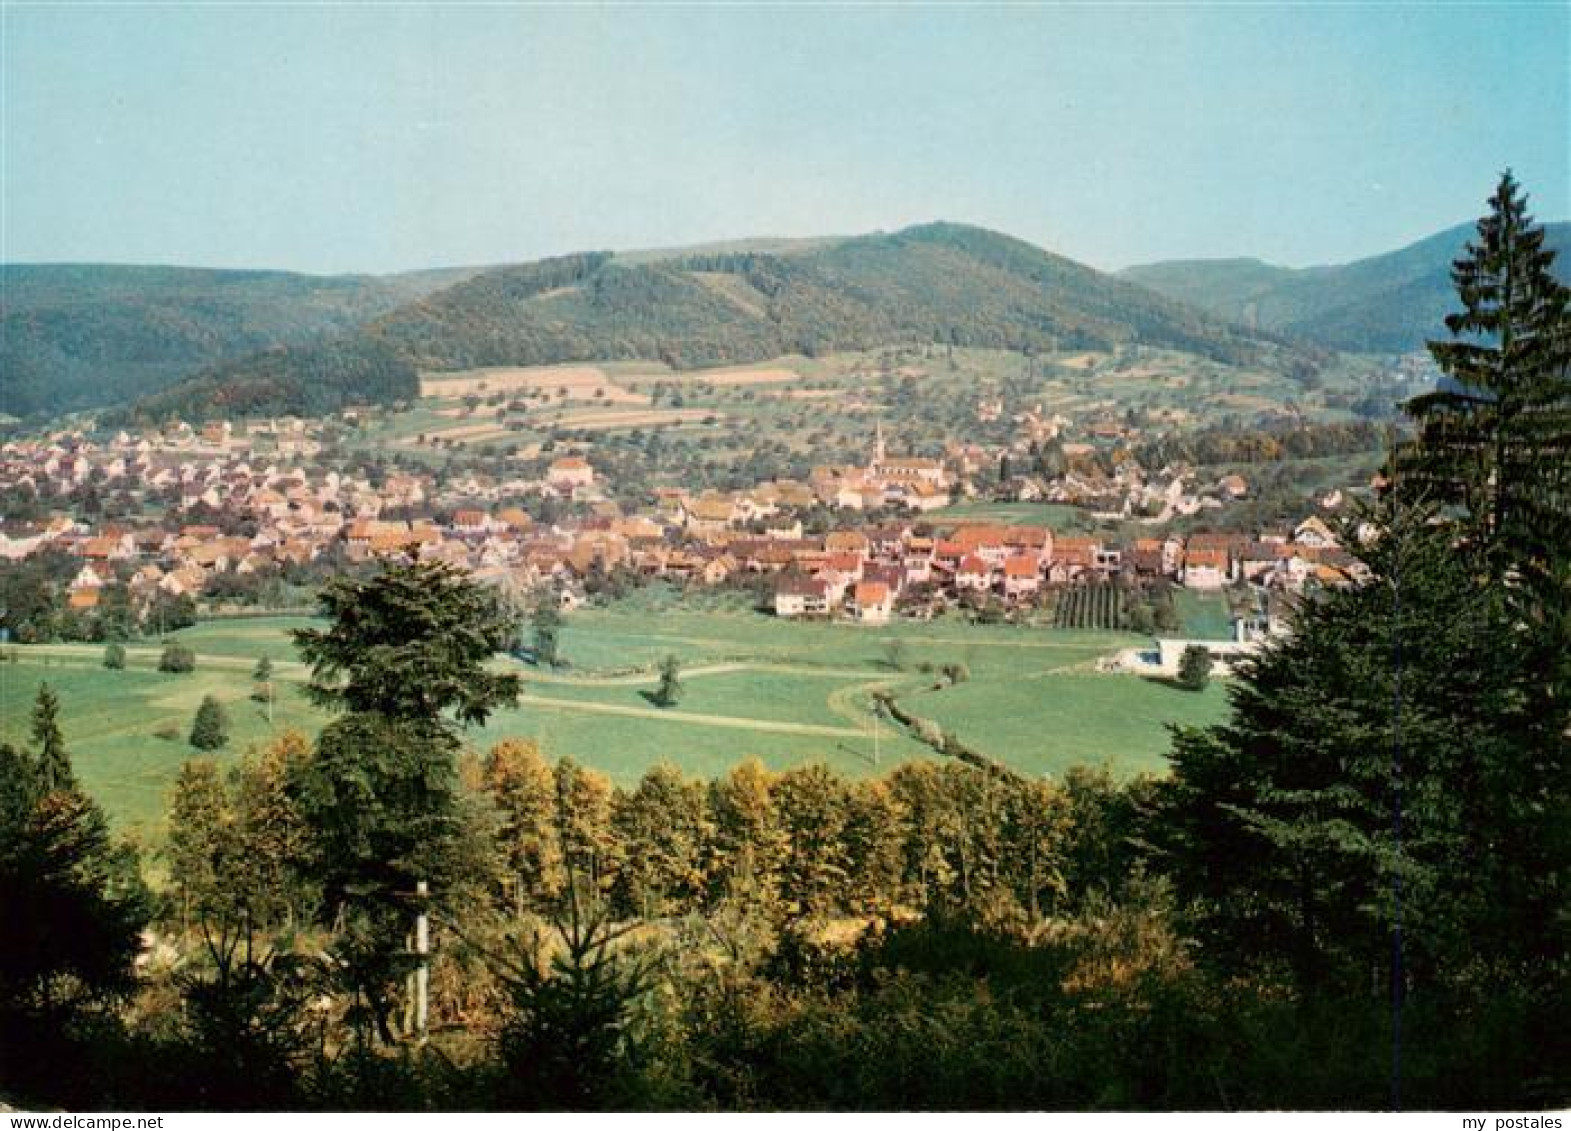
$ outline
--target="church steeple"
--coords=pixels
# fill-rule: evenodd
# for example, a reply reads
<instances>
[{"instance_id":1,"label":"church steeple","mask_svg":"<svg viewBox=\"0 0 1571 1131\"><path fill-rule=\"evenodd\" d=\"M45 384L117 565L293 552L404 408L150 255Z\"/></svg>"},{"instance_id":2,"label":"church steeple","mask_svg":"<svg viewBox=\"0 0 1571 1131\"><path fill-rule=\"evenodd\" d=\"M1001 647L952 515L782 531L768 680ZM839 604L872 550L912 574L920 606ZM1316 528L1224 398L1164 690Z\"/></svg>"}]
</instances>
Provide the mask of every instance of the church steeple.
<instances>
[{"instance_id":1,"label":"church steeple","mask_svg":"<svg viewBox=\"0 0 1571 1131\"><path fill-rule=\"evenodd\" d=\"M882 423L880 419L875 424L875 442L873 462L873 467L877 468L885 462L886 452L882 429Z\"/></svg>"}]
</instances>

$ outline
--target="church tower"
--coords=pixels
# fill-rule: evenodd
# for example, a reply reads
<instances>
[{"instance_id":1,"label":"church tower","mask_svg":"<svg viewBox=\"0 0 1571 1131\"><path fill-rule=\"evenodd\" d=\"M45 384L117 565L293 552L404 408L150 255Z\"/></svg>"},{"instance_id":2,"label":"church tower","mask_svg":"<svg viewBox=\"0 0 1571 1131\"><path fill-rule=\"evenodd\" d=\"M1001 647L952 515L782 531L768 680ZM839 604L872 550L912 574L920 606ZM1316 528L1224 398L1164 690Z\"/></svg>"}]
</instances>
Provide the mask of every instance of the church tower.
<instances>
[{"instance_id":1,"label":"church tower","mask_svg":"<svg viewBox=\"0 0 1571 1131\"><path fill-rule=\"evenodd\" d=\"M875 423L875 442L873 458L871 469L875 471L881 467L885 461L886 455L885 443L883 436L881 419Z\"/></svg>"}]
</instances>

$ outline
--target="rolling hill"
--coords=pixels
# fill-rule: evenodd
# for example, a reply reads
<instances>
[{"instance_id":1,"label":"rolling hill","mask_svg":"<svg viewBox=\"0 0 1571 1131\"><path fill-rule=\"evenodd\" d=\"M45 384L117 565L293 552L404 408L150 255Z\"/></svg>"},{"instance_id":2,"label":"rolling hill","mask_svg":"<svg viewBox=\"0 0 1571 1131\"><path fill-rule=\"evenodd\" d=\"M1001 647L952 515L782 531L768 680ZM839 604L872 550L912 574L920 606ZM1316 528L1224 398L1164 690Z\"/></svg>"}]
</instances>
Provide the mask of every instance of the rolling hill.
<instances>
[{"instance_id":1,"label":"rolling hill","mask_svg":"<svg viewBox=\"0 0 1571 1131\"><path fill-rule=\"evenodd\" d=\"M127 402L157 391L225 359L340 334L473 273L465 270L418 272L404 275L319 277L282 272L206 270L174 267L73 264L0 266L0 412L26 417Z\"/></svg>"},{"instance_id":2,"label":"rolling hill","mask_svg":"<svg viewBox=\"0 0 1571 1131\"><path fill-rule=\"evenodd\" d=\"M1449 270L1475 231L1471 224L1449 229L1400 250L1338 266L1291 269L1248 259L1170 261L1125 269L1120 276L1238 323L1333 348L1355 352L1398 353L1421 349L1427 339L1444 336L1443 317L1457 306ZM1547 244L1560 252L1556 267L1562 279L1571 280L1571 223L1546 224Z\"/></svg>"},{"instance_id":3,"label":"rolling hill","mask_svg":"<svg viewBox=\"0 0 1571 1131\"><path fill-rule=\"evenodd\" d=\"M1251 360L1271 346L1223 319L1001 234L972 227L940 223L884 234L833 240L775 242L765 246L637 254L585 253L485 271L372 319L356 330L308 347L287 348L221 364L143 403L142 413L322 411L346 402L415 395L417 371L631 359L659 360L679 368L757 361L788 354L816 355L920 342L1029 350L1107 348L1129 341L1168 347L1227 361Z\"/></svg>"}]
</instances>

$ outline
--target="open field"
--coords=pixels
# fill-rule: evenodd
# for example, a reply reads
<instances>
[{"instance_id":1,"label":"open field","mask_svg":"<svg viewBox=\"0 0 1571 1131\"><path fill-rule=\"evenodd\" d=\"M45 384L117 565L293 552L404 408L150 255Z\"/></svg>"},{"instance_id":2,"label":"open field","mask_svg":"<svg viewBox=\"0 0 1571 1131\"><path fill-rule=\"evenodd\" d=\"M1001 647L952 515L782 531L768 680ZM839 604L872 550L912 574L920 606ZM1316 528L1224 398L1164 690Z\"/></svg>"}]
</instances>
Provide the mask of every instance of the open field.
<instances>
[{"instance_id":1,"label":"open field","mask_svg":"<svg viewBox=\"0 0 1571 1131\"><path fill-rule=\"evenodd\" d=\"M937 523L979 523L1047 527L1057 531L1075 531L1091 529L1097 524L1083 508L1059 504L990 502L965 501L931 512L928 520Z\"/></svg>"},{"instance_id":2,"label":"open field","mask_svg":"<svg viewBox=\"0 0 1571 1131\"><path fill-rule=\"evenodd\" d=\"M621 388L603 369L593 366L553 366L489 368L437 374L421 374L421 397L444 399L542 390L570 399L647 404L648 398Z\"/></svg>"},{"instance_id":3,"label":"open field","mask_svg":"<svg viewBox=\"0 0 1571 1131\"><path fill-rule=\"evenodd\" d=\"M903 622L881 628L776 621L753 612L660 607L665 597L653 592L611 610L583 610L569 617L561 642L567 666L551 673L516 664L526 683L522 702L468 736L480 748L504 737L534 737L550 756L569 755L629 785L656 762L670 760L693 774L712 775L749 756L777 769L816 759L858 776L933 753L886 720L874 726L871 692L892 689L909 709L953 731L967 744L1029 773L1059 774L1080 762L1107 763L1117 774L1163 771L1167 722L1204 723L1220 719L1226 703L1220 687L1195 695L1128 675L1099 673L1095 661L1140 640L1123 634L970 625L959 621ZM233 738L219 759L232 760L270 734L264 706L250 700L252 668L262 654L272 658L279 695L274 725L315 732L327 719L299 694L306 671L295 659L289 630L311 623L303 617L206 622L174 635L198 652L198 671L184 676L158 673L156 644L132 645L128 670L106 671L98 645L21 647L17 663L0 665L0 737L25 742L31 702L41 679L55 685L63 700L66 737L82 779L121 828L156 841L169 788L181 762L197 754L184 740L203 694L217 695L231 714ZM685 693L676 707L664 711L648 702L658 662L669 653L682 659ZM964 663L970 680L942 690L919 666Z\"/></svg>"},{"instance_id":4,"label":"open field","mask_svg":"<svg viewBox=\"0 0 1571 1131\"><path fill-rule=\"evenodd\" d=\"M116 826L146 838L156 838L171 786L181 764L198 753L186 742L197 707L205 695L212 694L223 704L231 723L231 743L218 756L226 760L236 758L250 745L266 740L271 731L263 704L251 701L253 656L201 654L196 672L180 675L156 672L157 648L130 647L128 668L114 673L101 667L101 647L22 649L20 662L0 665L0 738L15 743L27 743L31 705L39 683L47 681L61 697L63 730L78 775L88 791L102 802ZM275 728L295 727L314 733L324 718L296 692L304 669L279 664ZM281 649L270 649L276 658L285 654ZM175 737L159 736L168 727Z\"/></svg>"},{"instance_id":5,"label":"open field","mask_svg":"<svg viewBox=\"0 0 1571 1131\"><path fill-rule=\"evenodd\" d=\"M550 422L559 427L583 430L601 430L644 427L699 422L719 415L710 409L658 409L594 412L573 412L550 418Z\"/></svg>"},{"instance_id":6,"label":"open field","mask_svg":"<svg viewBox=\"0 0 1571 1131\"><path fill-rule=\"evenodd\" d=\"M1232 639L1232 625L1227 598L1219 593L1204 593L1181 588L1175 591L1174 598L1175 608L1183 625L1183 634L1188 638L1224 640Z\"/></svg>"},{"instance_id":7,"label":"open field","mask_svg":"<svg viewBox=\"0 0 1571 1131\"><path fill-rule=\"evenodd\" d=\"M789 382L800 379L799 374L793 370L782 368L762 368L757 369L699 370L683 374L684 380L701 381L718 386L741 386Z\"/></svg>"},{"instance_id":8,"label":"open field","mask_svg":"<svg viewBox=\"0 0 1571 1131\"><path fill-rule=\"evenodd\" d=\"M653 359L424 373L422 398L399 410L375 413L347 437L350 447L372 451L394 445L404 454L423 461L443 461L455 450L531 459L551 443L575 442L592 457L599 448L623 458L640 456L648 432L661 430L672 453L668 474L655 474L655 485L677 485L699 463L718 476L735 463L752 462L769 475L800 478L814 464L864 459L879 423L893 451L939 455L940 437L966 437L982 443L1001 443L1011 434L1010 414L1028 409L1064 414L1078 427L1095 418L1134 413L1157 427L1224 418L1244 427L1289 416L1316 421L1349 419L1349 397L1364 395L1380 364L1374 359L1341 357L1321 373L1314 389L1268 365L1232 366L1181 352L1149 348L1030 357L1006 350L915 345L809 358L795 355L715 368L678 370ZM978 420L979 400L1005 400L1010 412L990 422Z\"/></svg>"}]
</instances>

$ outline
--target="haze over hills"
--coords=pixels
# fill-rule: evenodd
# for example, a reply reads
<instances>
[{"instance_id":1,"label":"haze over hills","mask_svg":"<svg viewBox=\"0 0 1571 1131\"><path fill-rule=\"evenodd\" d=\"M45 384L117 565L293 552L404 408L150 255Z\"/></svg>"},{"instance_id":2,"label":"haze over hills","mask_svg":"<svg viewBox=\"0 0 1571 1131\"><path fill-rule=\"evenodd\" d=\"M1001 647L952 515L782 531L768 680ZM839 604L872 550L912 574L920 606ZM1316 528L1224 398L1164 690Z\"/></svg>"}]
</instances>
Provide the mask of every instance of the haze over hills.
<instances>
[{"instance_id":1,"label":"haze over hills","mask_svg":"<svg viewBox=\"0 0 1571 1131\"><path fill-rule=\"evenodd\" d=\"M0 265L0 412L21 416L124 403L159 390L221 360L273 346L302 343L343 332L473 273L473 269L436 270L384 276L314 276L275 271L212 270L162 266L68 265Z\"/></svg>"},{"instance_id":2,"label":"haze over hills","mask_svg":"<svg viewBox=\"0 0 1571 1131\"><path fill-rule=\"evenodd\" d=\"M375 319L353 332L316 346L277 350L218 365L144 403L146 413L322 411L347 402L415 395L418 371L646 358L682 368L757 361L792 353L811 356L916 342L1031 350L1105 348L1135 340L1228 361L1250 360L1272 346L1220 318L1006 236L974 227L940 223L855 238L722 247L698 252L589 253L488 270Z\"/></svg>"},{"instance_id":3,"label":"haze over hills","mask_svg":"<svg viewBox=\"0 0 1571 1131\"><path fill-rule=\"evenodd\" d=\"M1176 300L1196 305L1227 319L1337 349L1358 352L1405 352L1422 348L1426 340L1444 335L1443 318L1456 307L1455 288L1449 276L1451 265L1477 231L1471 223L1447 230L1399 250L1342 265L1294 269L1267 264L1255 259L1185 260L1130 267L1119 274ZM1555 267L1562 280L1571 280L1571 223L1546 224L1546 245L1559 251Z\"/></svg>"}]
</instances>

